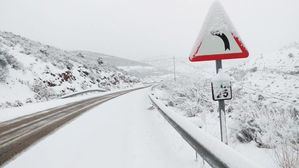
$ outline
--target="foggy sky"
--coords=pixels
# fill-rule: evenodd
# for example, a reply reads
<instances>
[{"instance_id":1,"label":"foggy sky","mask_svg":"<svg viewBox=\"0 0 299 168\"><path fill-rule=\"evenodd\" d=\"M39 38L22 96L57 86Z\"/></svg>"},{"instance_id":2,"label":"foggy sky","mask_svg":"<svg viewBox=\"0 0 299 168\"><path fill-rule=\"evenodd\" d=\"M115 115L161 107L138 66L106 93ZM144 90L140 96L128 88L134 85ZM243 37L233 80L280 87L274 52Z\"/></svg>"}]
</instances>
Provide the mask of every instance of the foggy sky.
<instances>
[{"instance_id":1,"label":"foggy sky","mask_svg":"<svg viewBox=\"0 0 299 168\"><path fill-rule=\"evenodd\" d=\"M72 50L89 50L137 60L152 58L174 56L187 58L202 25L203 21L212 2L211 0L0 0L0 31L7 31L15 33L43 43L49 44L63 49ZM299 0L220 0L245 44L251 53L267 52L277 50L283 46L295 41L299 41Z\"/></svg>"}]
</instances>

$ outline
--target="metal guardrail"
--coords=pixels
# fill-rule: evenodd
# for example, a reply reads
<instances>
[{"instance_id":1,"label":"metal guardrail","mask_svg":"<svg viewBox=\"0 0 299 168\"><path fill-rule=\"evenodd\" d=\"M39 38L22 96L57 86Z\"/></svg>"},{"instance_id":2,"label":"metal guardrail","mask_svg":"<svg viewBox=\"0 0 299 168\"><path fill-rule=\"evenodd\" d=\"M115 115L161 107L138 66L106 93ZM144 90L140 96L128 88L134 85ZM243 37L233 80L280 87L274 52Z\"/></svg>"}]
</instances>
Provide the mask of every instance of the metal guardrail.
<instances>
[{"instance_id":1,"label":"metal guardrail","mask_svg":"<svg viewBox=\"0 0 299 168\"><path fill-rule=\"evenodd\" d=\"M105 92L108 90L94 89L92 90L88 90L76 93L68 95L63 96L62 98L61 96L62 99L67 98L74 97L80 95L87 94L85 93L99 92Z\"/></svg>"},{"instance_id":2,"label":"metal guardrail","mask_svg":"<svg viewBox=\"0 0 299 168\"><path fill-rule=\"evenodd\" d=\"M62 96L61 99L73 97L80 95L87 94L85 93L100 92L106 92L110 90L100 89L89 89L91 90L87 90L79 92L66 95ZM146 87L140 87L138 88L143 88L152 86L152 85L156 83L154 82L150 83L144 83L144 86Z\"/></svg>"},{"instance_id":3,"label":"metal guardrail","mask_svg":"<svg viewBox=\"0 0 299 168\"><path fill-rule=\"evenodd\" d=\"M198 128L185 118L176 114L168 109L162 102L158 100L158 97L155 97L153 93L149 97L154 105L162 115L169 123L196 152L213 168L261 168L260 166L255 164L227 145L223 143L219 140L206 133Z\"/></svg>"}]
</instances>

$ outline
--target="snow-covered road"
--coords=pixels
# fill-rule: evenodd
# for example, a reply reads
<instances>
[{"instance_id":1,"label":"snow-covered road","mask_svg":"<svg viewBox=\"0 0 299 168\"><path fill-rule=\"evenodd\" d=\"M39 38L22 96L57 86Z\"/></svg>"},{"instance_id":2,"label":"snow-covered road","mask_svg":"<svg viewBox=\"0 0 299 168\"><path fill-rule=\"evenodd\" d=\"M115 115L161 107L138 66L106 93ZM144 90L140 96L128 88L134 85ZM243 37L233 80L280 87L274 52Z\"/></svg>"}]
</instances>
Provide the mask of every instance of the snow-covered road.
<instances>
[{"instance_id":1,"label":"snow-covered road","mask_svg":"<svg viewBox=\"0 0 299 168\"><path fill-rule=\"evenodd\" d=\"M199 168L202 162L195 162L195 153L188 145L164 119L156 110L148 109L151 105L147 95L150 89L142 89L119 97L109 101L91 110L33 146L5 166L11 168L22 168L27 167L34 168L73 167L102 167L117 168L121 167L164 168L169 167L173 168L180 167L186 167L190 168L195 167Z\"/></svg>"}]
</instances>

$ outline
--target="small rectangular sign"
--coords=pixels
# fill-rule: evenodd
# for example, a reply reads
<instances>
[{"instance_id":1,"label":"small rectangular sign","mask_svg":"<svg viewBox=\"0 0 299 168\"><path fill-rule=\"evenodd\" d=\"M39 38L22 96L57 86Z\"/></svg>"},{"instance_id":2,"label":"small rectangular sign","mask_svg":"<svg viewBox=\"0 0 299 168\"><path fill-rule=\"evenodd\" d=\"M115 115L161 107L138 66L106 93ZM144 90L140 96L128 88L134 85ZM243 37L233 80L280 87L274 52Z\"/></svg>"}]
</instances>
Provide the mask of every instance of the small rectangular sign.
<instances>
[{"instance_id":1,"label":"small rectangular sign","mask_svg":"<svg viewBox=\"0 0 299 168\"><path fill-rule=\"evenodd\" d=\"M212 92L212 96L214 101L225 100L231 100L232 98L232 90L231 83L229 82L213 82L215 83L211 83Z\"/></svg>"}]
</instances>

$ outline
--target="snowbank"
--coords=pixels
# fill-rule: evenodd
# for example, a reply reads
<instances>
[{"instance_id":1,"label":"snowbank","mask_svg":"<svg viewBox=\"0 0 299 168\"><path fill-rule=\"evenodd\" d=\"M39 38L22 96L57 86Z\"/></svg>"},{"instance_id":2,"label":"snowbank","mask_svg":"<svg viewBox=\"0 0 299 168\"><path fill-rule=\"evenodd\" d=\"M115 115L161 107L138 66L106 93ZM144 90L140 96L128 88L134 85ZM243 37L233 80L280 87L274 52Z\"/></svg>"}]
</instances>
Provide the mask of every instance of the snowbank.
<instances>
[{"instance_id":1,"label":"snowbank","mask_svg":"<svg viewBox=\"0 0 299 168\"><path fill-rule=\"evenodd\" d=\"M162 102L158 101L154 95L150 95L151 100L169 117L179 126L193 138L196 140L196 141L200 146L199 150L204 151L206 151L212 155L216 158L217 162L222 163L228 167L229 168L257 168L261 167L259 166L254 163L250 161L239 153L223 143L214 137L206 133L194 125L189 121L185 118L169 110ZM212 165L217 165L217 163L213 162L213 158L207 158L206 161L210 163Z\"/></svg>"}]
</instances>

